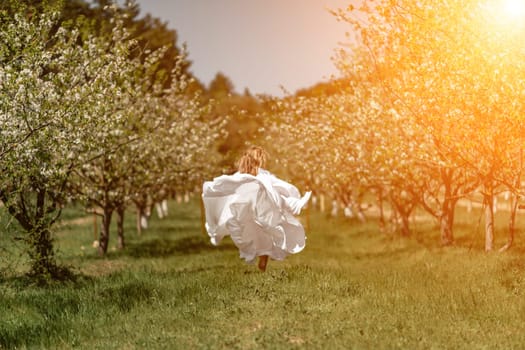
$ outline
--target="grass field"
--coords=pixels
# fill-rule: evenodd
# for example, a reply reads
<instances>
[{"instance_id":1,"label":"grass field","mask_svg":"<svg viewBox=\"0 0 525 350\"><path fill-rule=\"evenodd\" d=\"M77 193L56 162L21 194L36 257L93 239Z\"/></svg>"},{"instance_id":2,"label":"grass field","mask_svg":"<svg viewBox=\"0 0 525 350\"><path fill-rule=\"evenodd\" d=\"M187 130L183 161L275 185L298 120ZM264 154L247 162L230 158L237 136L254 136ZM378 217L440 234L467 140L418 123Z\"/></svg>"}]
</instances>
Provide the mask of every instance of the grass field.
<instances>
[{"instance_id":1,"label":"grass field","mask_svg":"<svg viewBox=\"0 0 525 350\"><path fill-rule=\"evenodd\" d=\"M457 246L440 248L437 229L430 222L415 222L413 237L406 239L380 234L374 222L362 224L349 220L328 218L322 213L312 213L306 250L281 262L270 261L266 274L241 261L229 238L218 247L211 246L201 230L199 205L193 202L189 204L170 203L170 218L162 220L153 218L149 229L140 237L135 234L133 216L126 223L128 248L124 251L110 250L107 258L99 258L91 245L94 238L91 218L77 219L77 211L66 212L56 239L59 260L75 270L77 281L39 287L24 278L25 260L19 253L20 245L11 243L11 233L2 233L0 240L0 348L89 349L286 349L295 348L318 349L516 349L525 347L525 243L519 233L515 247L505 254L483 252L483 235L478 214L458 213ZM504 244L505 213L498 213L497 247ZM109 247L116 245L114 234Z\"/></svg>"}]
</instances>

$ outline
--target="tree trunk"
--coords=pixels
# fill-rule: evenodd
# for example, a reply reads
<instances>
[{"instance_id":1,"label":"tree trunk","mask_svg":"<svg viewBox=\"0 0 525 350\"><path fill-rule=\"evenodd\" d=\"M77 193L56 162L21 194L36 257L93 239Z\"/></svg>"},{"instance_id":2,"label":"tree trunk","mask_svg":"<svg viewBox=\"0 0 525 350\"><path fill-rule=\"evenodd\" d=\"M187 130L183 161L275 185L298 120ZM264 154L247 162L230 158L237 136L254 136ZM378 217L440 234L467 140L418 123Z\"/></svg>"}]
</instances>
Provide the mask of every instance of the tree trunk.
<instances>
[{"instance_id":1,"label":"tree trunk","mask_svg":"<svg viewBox=\"0 0 525 350\"><path fill-rule=\"evenodd\" d=\"M117 211L117 231L118 237L117 248L121 250L125 248L124 231L124 227L123 229L124 223L124 216L125 210L123 206L119 206L116 211Z\"/></svg>"},{"instance_id":2,"label":"tree trunk","mask_svg":"<svg viewBox=\"0 0 525 350\"><path fill-rule=\"evenodd\" d=\"M31 259L31 275L38 276L44 276L49 275L56 276L57 266L55 259L51 235L50 231L46 228L37 227L29 233L30 250L29 255Z\"/></svg>"},{"instance_id":3,"label":"tree trunk","mask_svg":"<svg viewBox=\"0 0 525 350\"><path fill-rule=\"evenodd\" d=\"M98 235L97 220L97 215L95 211L93 213L93 225L94 239L96 240L98 239Z\"/></svg>"},{"instance_id":4,"label":"tree trunk","mask_svg":"<svg viewBox=\"0 0 525 350\"><path fill-rule=\"evenodd\" d=\"M204 236L206 236L208 235L206 227L206 213L204 203L204 201L201 194L200 200L200 204L201 220L201 231Z\"/></svg>"},{"instance_id":5,"label":"tree trunk","mask_svg":"<svg viewBox=\"0 0 525 350\"><path fill-rule=\"evenodd\" d=\"M145 205L141 203L137 202L135 202L136 208L136 225L137 235L140 236L141 236L143 232L142 230L143 228L142 223L142 219L145 215Z\"/></svg>"},{"instance_id":6,"label":"tree trunk","mask_svg":"<svg viewBox=\"0 0 525 350\"><path fill-rule=\"evenodd\" d=\"M384 233L385 229L385 221L383 203L383 199L381 190L379 190L376 196L379 209L379 225L380 231Z\"/></svg>"},{"instance_id":7,"label":"tree trunk","mask_svg":"<svg viewBox=\"0 0 525 350\"><path fill-rule=\"evenodd\" d=\"M441 243L444 247L452 244L454 240L453 237L453 232L454 214L456 201L448 199L445 199L443 202L441 212L441 217L439 218L440 224L440 229Z\"/></svg>"},{"instance_id":8,"label":"tree trunk","mask_svg":"<svg viewBox=\"0 0 525 350\"><path fill-rule=\"evenodd\" d=\"M336 217L338 216L339 202L338 200L334 199L333 198L332 203L331 215L332 217Z\"/></svg>"},{"instance_id":9,"label":"tree trunk","mask_svg":"<svg viewBox=\"0 0 525 350\"><path fill-rule=\"evenodd\" d=\"M367 221L367 220L362 208L361 203L358 203L356 209L357 207L357 214L358 220L362 223L366 223Z\"/></svg>"},{"instance_id":10,"label":"tree trunk","mask_svg":"<svg viewBox=\"0 0 525 350\"><path fill-rule=\"evenodd\" d=\"M110 227L112 214L113 214L113 209L107 208L103 208L102 224L101 226L98 251L100 256L104 256L107 252L109 240Z\"/></svg>"},{"instance_id":11,"label":"tree trunk","mask_svg":"<svg viewBox=\"0 0 525 350\"><path fill-rule=\"evenodd\" d=\"M168 215L168 201L167 199L163 199L161 203L161 207L164 217L167 217Z\"/></svg>"},{"instance_id":12,"label":"tree trunk","mask_svg":"<svg viewBox=\"0 0 525 350\"><path fill-rule=\"evenodd\" d=\"M493 196L492 187L484 195L485 217L485 251L489 252L493 250L494 236L494 223Z\"/></svg>"},{"instance_id":13,"label":"tree trunk","mask_svg":"<svg viewBox=\"0 0 525 350\"><path fill-rule=\"evenodd\" d=\"M509 227L507 243L503 247L499 249L499 253L507 250L512 246L514 240L515 234L516 212L517 214L519 196L512 194L511 195L510 199L511 201L510 214Z\"/></svg>"},{"instance_id":14,"label":"tree trunk","mask_svg":"<svg viewBox=\"0 0 525 350\"><path fill-rule=\"evenodd\" d=\"M355 215L361 223L366 223L366 217L363 211L362 204L362 195L359 195L355 196L350 196L349 201L349 205L348 205L353 214L355 213Z\"/></svg>"},{"instance_id":15,"label":"tree trunk","mask_svg":"<svg viewBox=\"0 0 525 350\"><path fill-rule=\"evenodd\" d=\"M519 194L514 194L511 192L509 192L510 196L510 207L509 234L507 244L499 250L500 252L504 251L508 249L512 246L514 239L515 234L515 230L516 214L519 207L518 203L520 198ZM519 189L521 182L521 170L520 170L517 175L515 179L514 187ZM520 149L519 154L519 169L524 169L523 168L523 151L524 150Z\"/></svg>"},{"instance_id":16,"label":"tree trunk","mask_svg":"<svg viewBox=\"0 0 525 350\"><path fill-rule=\"evenodd\" d=\"M157 214L157 215L159 219L163 219L164 217L163 208L162 210L161 202L157 202L155 203L155 207Z\"/></svg>"},{"instance_id":17,"label":"tree trunk","mask_svg":"<svg viewBox=\"0 0 525 350\"><path fill-rule=\"evenodd\" d=\"M136 225L137 235L140 236L142 235L142 231L141 220L142 212L141 208L137 205L136 210Z\"/></svg>"},{"instance_id":18,"label":"tree trunk","mask_svg":"<svg viewBox=\"0 0 525 350\"><path fill-rule=\"evenodd\" d=\"M401 221L401 235L405 237L406 237L410 236L410 232L409 219L410 215L406 213L402 212L404 213L400 213Z\"/></svg>"},{"instance_id":19,"label":"tree trunk","mask_svg":"<svg viewBox=\"0 0 525 350\"><path fill-rule=\"evenodd\" d=\"M52 240L48 225L46 224L45 211L46 190L38 190L36 194L35 217L34 216L33 229L29 232L30 238L30 244L32 245L30 255L32 262L32 273L38 276L43 276L47 274L54 275L57 266L55 261Z\"/></svg>"},{"instance_id":20,"label":"tree trunk","mask_svg":"<svg viewBox=\"0 0 525 350\"><path fill-rule=\"evenodd\" d=\"M401 227L400 228L400 234L405 237L406 237L410 236L410 216L412 209L407 208L407 206L402 203L399 203L394 200L392 200L393 205L394 203L395 212L399 215Z\"/></svg>"},{"instance_id":21,"label":"tree trunk","mask_svg":"<svg viewBox=\"0 0 525 350\"><path fill-rule=\"evenodd\" d=\"M50 221L46 220L46 190L40 190L36 192L35 203L35 209L33 213L24 203L30 202L23 193L19 193L15 198L11 197L5 192L0 192L0 198L6 207L8 211L18 222L27 233L28 237L25 241L28 246L28 254L30 259L31 269L31 275L38 277L46 277L44 276L58 277L59 269L56 263L51 233L49 229ZM32 194L27 197L32 197Z\"/></svg>"},{"instance_id":22,"label":"tree trunk","mask_svg":"<svg viewBox=\"0 0 525 350\"><path fill-rule=\"evenodd\" d=\"M449 215L445 213L444 212L440 219L440 227L441 245L443 246L447 246L452 244L453 242L453 237L452 226L450 220Z\"/></svg>"}]
</instances>

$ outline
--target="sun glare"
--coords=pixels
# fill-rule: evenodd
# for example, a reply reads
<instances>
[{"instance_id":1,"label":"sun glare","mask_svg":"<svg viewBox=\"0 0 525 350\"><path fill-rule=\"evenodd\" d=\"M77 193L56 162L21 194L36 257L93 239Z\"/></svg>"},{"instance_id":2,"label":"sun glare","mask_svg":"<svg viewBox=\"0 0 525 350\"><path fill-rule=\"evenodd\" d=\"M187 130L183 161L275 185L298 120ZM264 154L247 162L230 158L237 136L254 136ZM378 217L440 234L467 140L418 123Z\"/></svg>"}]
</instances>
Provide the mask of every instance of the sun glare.
<instances>
[{"instance_id":1,"label":"sun glare","mask_svg":"<svg viewBox=\"0 0 525 350\"><path fill-rule=\"evenodd\" d=\"M525 0L504 0L503 3L503 11L505 15L509 18L514 19L523 19L525 16Z\"/></svg>"},{"instance_id":2,"label":"sun glare","mask_svg":"<svg viewBox=\"0 0 525 350\"><path fill-rule=\"evenodd\" d=\"M491 31L495 30L514 34L522 36L525 29L525 0L486 0L478 3L480 13L480 30L487 30Z\"/></svg>"}]
</instances>

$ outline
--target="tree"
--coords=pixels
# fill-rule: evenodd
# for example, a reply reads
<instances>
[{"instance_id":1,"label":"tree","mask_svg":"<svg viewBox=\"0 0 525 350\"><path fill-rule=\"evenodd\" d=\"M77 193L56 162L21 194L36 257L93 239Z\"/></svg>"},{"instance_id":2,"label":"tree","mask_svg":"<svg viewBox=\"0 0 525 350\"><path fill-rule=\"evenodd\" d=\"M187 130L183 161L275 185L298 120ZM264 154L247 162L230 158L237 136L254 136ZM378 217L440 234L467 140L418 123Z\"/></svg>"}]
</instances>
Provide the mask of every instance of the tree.
<instances>
[{"instance_id":1,"label":"tree","mask_svg":"<svg viewBox=\"0 0 525 350\"><path fill-rule=\"evenodd\" d=\"M208 169L216 164L213 147L223 125L219 122L205 123L201 116L210 108L202 103L199 94L187 93L192 81L184 72L186 57L184 53L177 57L169 79L169 87L165 89L165 78L159 75L158 66L169 46L150 53L147 57L129 56L120 65L115 81L119 92L106 98L108 107L100 118L114 122L109 128L99 132L98 149L104 155L86 160L82 168L74 169L74 176L69 188L74 197L81 198L88 206L101 208L102 223L99 241L99 255L105 255L108 248L112 215L117 212L118 248L124 248L123 216L130 203L136 204L139 218L151 199L164 199L176 186L174 182L183 184L185 190L194 189L196 178L201 182ZM135 46L135 41L128 36L126 29L116 26L112 33L118 33L119 27L123 32L118 42L129 50ZM106 51L110 52L116 41L107 42ZM120 145L116 150L114 145Z\"/></svg>"},{"instance_id":2,"label":"tree","mask_svg":"<svg viewBox=\"0 0 525 350\"><path fill-rule=\"evenodd\" d=\"M233 84L229 78L225 74L218 72L210 83L208 89L208 93L212 98L220 100L225 98L234 93L234 88Z\"/></svg>"},{"instance_id":3,"label":"tree","mask_svg":"<svg viewBox=\"0 0 525 350\"><path fill-rule=\"evenodd\" d=\"M401 115L407 116L414 130L427 135L430 158L424 159L424 166L440 174L439 183L433 185L432 193L440 195L441 211L435 215L441 218L443 243L449 243L452 237L453 207L456 200L477 185L481 184L486 210L486 251L492 250L493 229L492 198L499 185L514 183L503 165L519 165L516 161L523 139L516 127L523 114L522 92L524 88L523 70L524 46L519 39L524 27L516 22L513 28L504 23L496 2L450 1L435 2L431 1L364 1L362 6L336 12L338 18L351 24L357 35L357 48L351 52L343 52L338 63L343 71L352 74L357 71L371 81L376 81L385 98L381 103L393 108ZM521 169L514 168L513 175L521 173ZM514 187L515 193L521 190Z\"/></svg>"},{"instance_id":4,"label":"tree","mask_svg":"<svg viewBox=\"0 0 525 350\"><path fill-rule=\"evenodd\" d=\"M0 170L2 174L0 181L0 197L10 214L14 216L26 234L23 239L30 245L29 254L32 260L31 273L38 276L60 277L63 270L57 267L53 250L51 228L59 216L66 199L65 189L73 171L84 166L85 162L99 157L103 154L96 147L102 131L112 129L112 120L101 119L108 107L104 97L119 94L114 78L119 72L127 52L117 37L111 51L105 51L106 45L95 38L89 38L79 43L79 31L74 27L58 26L58 12L47 9L41 13L35 12L29 7L20 5L20 7L1 12L0 51Z\"/></svg>"},{"instance_id":5,"label":"tree","mask_svg":"<svg viewBox=\"0 0 525 350\"><path fill-rule=\"evenodd\" d=\"M260 117L264 109L262 98L258 96L253 96L247 89L243 95L235 93L231 80L224 74L219 71L210 83L207 91L203 94L203 98L211 102L211 108L206 119L213 123L220 122L225 123L224 128L226 132L223 138L218 141L218 149L222 156L221 164L224 172L233 172L235 160L237 159L248 144L253 144L259 141L261 127L264 122Z\"/></svg>"}]
</instances>

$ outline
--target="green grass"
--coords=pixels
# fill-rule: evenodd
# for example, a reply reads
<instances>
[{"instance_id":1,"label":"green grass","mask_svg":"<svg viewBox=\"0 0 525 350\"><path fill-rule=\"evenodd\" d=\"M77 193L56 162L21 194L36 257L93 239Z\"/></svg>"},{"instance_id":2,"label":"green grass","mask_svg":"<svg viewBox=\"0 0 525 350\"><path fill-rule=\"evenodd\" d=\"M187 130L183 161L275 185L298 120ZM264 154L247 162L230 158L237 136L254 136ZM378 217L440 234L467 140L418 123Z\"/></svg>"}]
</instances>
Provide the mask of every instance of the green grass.
<instances>
[{"instance_id":1,"label":"green grass","mask_svg":"<svg viewBox=\"0 0 525 350\"><path fill-rule=\"evenodd\" d=\"M331 219L320 213L312 214L306 249L282 262L270 261L267 272L261 274L255 266L243 263L229 238L218 247L211 246L201 230L199 206L194 202L189 205L170 203L170 218L162 220L153 218L149 229L140 237L135 234L133 216L129 214L126 223L128 248L124 251L113 250L116 241L113 230L108 257L100 259L91 245L94 239L91 217L68 224L83 213L71 210L56 236L59 262L73 267L78 276L77 281L38 287L23 277L25 263L16 246L10 247L8 234L1 235L0 247L9 247L0 260L0 273L4 274L0 287L0 348L126 349L131 348L174 349L284 349L297 348L320 349L428 349L525 348L525 261L523 257L525 243L518 234L516 246L504 254L483 252L483 226L478 226L479 212L469 215L459 212L456 233L458 245L446 248L440 248L436 227L430 222L415 222L413 238L404 239L379 233L374 222L364 224L342 219ZM505 213L498 213L497 248L505 243Z\"/></svg>"}]
</instances>

